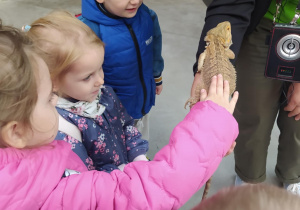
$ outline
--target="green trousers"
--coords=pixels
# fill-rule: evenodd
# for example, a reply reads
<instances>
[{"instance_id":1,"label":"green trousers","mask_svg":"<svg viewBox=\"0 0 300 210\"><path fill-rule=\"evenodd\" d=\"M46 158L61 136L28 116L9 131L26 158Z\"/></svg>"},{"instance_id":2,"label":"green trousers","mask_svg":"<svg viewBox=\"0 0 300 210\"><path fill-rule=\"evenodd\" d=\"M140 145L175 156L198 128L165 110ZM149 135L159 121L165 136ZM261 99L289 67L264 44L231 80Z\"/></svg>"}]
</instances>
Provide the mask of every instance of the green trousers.
<instances>
[{"instance_id":1,"label":"green trousers","mask_svg":"<svg viewBox=\"0 0 300 210\"><path fill-rule=\"evenodd\" d=\"M256 29L251 35L244 39L236 64L237 76L237 89L240 94L239 100L234 114L239 124L240 133L236 141L237 145L234 151L235 157L235 170L239 177L246 182L255 183L263 182L266 177L266 161L272 130L277 116L277 124L280 130L277 161L275 171L277 176L281 182L290 183L300 182L300 121L295 121L295 119L287 116L288 112L283 110L286 105L283 100L283 91L287 90L289 83L278 80L267 78L264 75L266 60L269 46L265 44L266 37L272 26L271 20L263 19Z\"/></svg>"}]
</instances>

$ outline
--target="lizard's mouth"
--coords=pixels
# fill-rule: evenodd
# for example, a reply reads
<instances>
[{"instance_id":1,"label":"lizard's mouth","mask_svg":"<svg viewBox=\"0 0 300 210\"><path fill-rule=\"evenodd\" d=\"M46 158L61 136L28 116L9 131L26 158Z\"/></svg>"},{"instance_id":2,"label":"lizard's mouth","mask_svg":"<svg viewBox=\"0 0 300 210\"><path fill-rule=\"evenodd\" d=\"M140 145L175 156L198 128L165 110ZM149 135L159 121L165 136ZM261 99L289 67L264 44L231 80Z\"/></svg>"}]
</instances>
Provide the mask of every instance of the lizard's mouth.
<instances>
[{"instance_id":1,"label":"lizard's mouth","mask_svg":"<svg viewBox=\"0 0 300 210\"><path fill-rule=\"evenodd\" d=\"M225 47L228 47L232 45L232 38L230 36L226 41Z\"/></svg>"}]
</instances>

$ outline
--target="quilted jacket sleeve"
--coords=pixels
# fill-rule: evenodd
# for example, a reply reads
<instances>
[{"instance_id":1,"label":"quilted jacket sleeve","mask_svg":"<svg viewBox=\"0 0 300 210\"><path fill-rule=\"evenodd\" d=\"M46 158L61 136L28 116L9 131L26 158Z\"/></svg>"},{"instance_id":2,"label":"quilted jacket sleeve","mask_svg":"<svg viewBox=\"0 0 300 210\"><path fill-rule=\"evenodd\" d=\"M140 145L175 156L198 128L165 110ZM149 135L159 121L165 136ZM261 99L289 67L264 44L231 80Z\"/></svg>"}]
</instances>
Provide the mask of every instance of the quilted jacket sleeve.
<instances>
[{"instance_id":1,"label":"quilted jacket sleeve","mask_svg":"<svg viewBox=\"0 0 300 210\"><path fill-rule=\"evenodd\" d=\"M154 77L160 77L164 68L164 60L162 56L162 35L158 19L157 15L153 10L149 9L151 16L153 20L153 28L154 32L153 37L153 71Z\"/></svg>"},{"instance_id":2,"label":"quilted jacket sleeve","mask_svg":"<svg viewBox=\"0 0 300 210\"><path fill-rule=\"evenodd\" d=\"M223 108L218 106L210 101L197 103L183 121L176 126L171 135L169 144L167 145L158 152L152 161L146 162L134 162L126 165L124 171L115 170L109 174L108 173L92 171L84 172L78 175L72 175L62 180L49 198L44 207L50 209L131 209L178 209L206 182L216 169L238 134L238 126L232 115Z\"/></svg>"},{"instance_id":3,"label":"quilted jacket sleeve","mask_svg":"<svg viewBox=\"0 0 300 210\"><path fill-rule=\"evenodd\" d=\"M147 11L150 15L152 19L153 23L153 74L155 78L159 78L161 75L164 68L164 60L162 56L162 35L158 18L157 14L153 10L149 8L144 4L143 5L142 3L141 8ZM159 85L163 83L161 81Z\"/></svg>"}]
</instances>

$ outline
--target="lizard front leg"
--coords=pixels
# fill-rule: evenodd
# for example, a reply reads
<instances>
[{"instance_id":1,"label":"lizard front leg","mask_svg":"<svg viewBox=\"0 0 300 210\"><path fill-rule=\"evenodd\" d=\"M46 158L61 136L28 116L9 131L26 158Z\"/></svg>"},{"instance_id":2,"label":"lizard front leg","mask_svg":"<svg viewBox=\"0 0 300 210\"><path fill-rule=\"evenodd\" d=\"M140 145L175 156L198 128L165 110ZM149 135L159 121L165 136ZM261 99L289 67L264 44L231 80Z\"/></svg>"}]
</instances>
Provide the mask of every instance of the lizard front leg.
<instances>
[{"instance_id":1,"label":"lizard front leg","mask_svg":"<svg viewBox=\"0 0 300 210\"><path fill-rule=\"evenodd\" d=\"M201 75L201 70L203 66L206 55L206 50L204 50L204 52L200 54L198 61L198 70L195 75L191 90L191 96L186 102L184 107L185 109L188 104L190 108L191 109L193 105L199 101L200 101L200 97L201 85L203 83Z\"/></svg>"},{"instance_id":2,"label":"lizard front leg","mask_svg":"<svg viewBox=\"0 0 300 210\"><path fill-rule=\"evenodd\" d=\"M225 55L230 59L234 59L235 57L235 55L233 51L228 48L229 49L225 49Z\"/></svg>"},{"instance_id":3,"label":"lizard front leg","mask_svg":"<svg viewBox=\"0 0 300 210\"><path fill-rule=\"evenodd\" d=\"M202 77L200 72L197 72L195 75L191 90L191 96L186 102L184 108L185 106L185 109L188 104L190 108L199 101L200 101L200 94L202 81Z\"/></svg>"}]
</instances>

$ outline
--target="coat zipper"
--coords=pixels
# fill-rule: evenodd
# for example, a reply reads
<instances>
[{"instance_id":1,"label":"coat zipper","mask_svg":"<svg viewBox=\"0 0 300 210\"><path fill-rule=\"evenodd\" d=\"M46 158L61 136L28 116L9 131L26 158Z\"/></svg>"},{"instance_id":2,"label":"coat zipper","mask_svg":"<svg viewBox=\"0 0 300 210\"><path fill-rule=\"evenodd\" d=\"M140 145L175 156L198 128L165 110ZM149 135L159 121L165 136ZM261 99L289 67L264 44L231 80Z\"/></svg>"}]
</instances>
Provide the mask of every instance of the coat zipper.
<instances>
[{"instance_id":1,"label":"coat zipper","mask_svg":"<svg viewBox=\"0 0 300 210\"><path fill-rule=\"evenodd\" d=\"M132 39L133 39L136 50L138 60L139 74L140 79L143 89L144 97L143 106L141 111L143 116L146 114L145 111L145 107L147 96L146 86L145 83L143 75L142 66L142 62L141 55L138 42L135 34L131 26L132 25L126 24L127 27L130 32Z\"/></svg>"}]
</instances>

